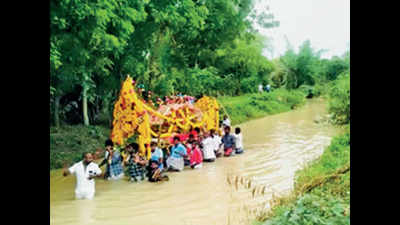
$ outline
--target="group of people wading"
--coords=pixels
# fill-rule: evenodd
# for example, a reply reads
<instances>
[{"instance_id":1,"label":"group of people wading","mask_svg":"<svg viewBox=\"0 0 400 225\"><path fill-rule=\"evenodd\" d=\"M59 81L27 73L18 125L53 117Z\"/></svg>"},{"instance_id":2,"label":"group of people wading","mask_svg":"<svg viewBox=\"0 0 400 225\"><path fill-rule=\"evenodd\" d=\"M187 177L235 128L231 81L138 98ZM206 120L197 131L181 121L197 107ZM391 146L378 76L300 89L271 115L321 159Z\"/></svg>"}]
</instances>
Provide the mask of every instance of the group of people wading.
<instances>
[{"instance_id":1,"label":"group of people wading","mask_svg":"<svg viewBox=\"0 0 400 225\"><path fill-rule=\"evenodd\" d=\"M122 179L126 174L129 178L130 182L139 182L146 179L151 182L156 182L168 180L167 172L180 172L186 167L193 169L198 169L202 167L204 162L211 163L221 156L229 157L234 155L244 153L243 144L241 131L239 127L235 128L234 134L231 134L231 126L230 121L225 114L222 125L218 131L215 130L205 131L198 128L194 128L188 133L179 132L172 137L169 143L160 143L153 139L150 145L151 149L151 158L148 160L139 154L139 145L136 143L129 143L125 148L120 151L114 148L114 143L110 140L105 141L105 156L103 161L98 166L94 161L94 155L87 153L83 153L83 160L68 168L64 168L63 175L72 174L76 176L76 182L75 195L77 199L92 199L95 194L95 185L94 178L103 178L109 180L115 180ZM99 168L106 164L105 173ZM223 133L222 137L219 135Z\"/></svg>"}]
</instances>

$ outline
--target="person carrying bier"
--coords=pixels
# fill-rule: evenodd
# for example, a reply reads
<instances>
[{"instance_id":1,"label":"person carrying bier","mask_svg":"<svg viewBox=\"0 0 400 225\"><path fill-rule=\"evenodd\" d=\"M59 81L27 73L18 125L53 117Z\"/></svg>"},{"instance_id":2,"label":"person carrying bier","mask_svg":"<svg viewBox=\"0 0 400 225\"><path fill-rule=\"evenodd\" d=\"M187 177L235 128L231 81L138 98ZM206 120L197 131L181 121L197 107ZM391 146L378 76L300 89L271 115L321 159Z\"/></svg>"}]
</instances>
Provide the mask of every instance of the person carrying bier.
<instances>
[{"instance_id":1,"label":"person carrying bier","mask_svg":"<svg viewBox=\"0 0 400 225\"><path fill-rule=\"evenodd\" d=\"M173 144L174 144L171 148L171 155L168 157L167 162L167 166L169 170L176 171L182 171L184 168L184 157L187 156L187 151L185 147L181 144L180 138L179 136L175 136L173 139Z\"/></svg>"},{"instance_id":2,"label":"person carrying bier","mask_svg":"<svg viewBox=\"0 0 400 225\"><path fill-rule=\"evenodd\" d=\"M236 154L240 154L244 152L243 145L243 140L241 131L240 127L236 127L235 130L235 135L234 133L235 141L235 152Z\"/></svg>"},{"instance_id":3,"label":"person carrying bier","mask_svg":"<svg viewBox=\"0 0 400 225\"><path fill-rule=\"evenodd\" d=\"M231 124L231 123L227 115L224 115L222 124L223 128L227 127L228 125L230 128Z\"/></svg>"},{"instance_id":4,"label":"person carrying bier","mask_svg":"<svg viewBox=\"0 0 400 225\"><path fill-rule=\"evenodd\" d=\"M189 163L192 169L199 168L203 167L202 166L203 158L201 150L200 152L200 147L198 142L194 140L194 138L192 134L191 137L193 141L188 145L187 144L189 159Z\"/></svg>"},{"instance_id":5,"label":"person carrying bier","mask_svg":"<svg viewBox=\"0 0 400 225\"><path fill-rule=\"evenodd\" d=\"M104 178L109 180L112 179L117 180L115 179L120 179L124 176L122 167L123 159L120 153L114 149L114 146L112 140L108 139L105 143L106 150L105 154L105 158L101 164L100 163L100 167L107 162L106 173Z\"/></svg>"},{"instance_id":6,"label":"person carrying bier","mask_svg":"<svg viewBox=\"0 0 400 225\"><path fill-rule=\"evenodd\" d=\"M221 143L221 138L217 133L216 134L214 129L211 129L210 132L210 136L212 139L214 145L213 149L215 153L216 158L217 157L219 157L223 154L219 151L222 141Z\"/></svg>"},{"instance_id":7,"label":"person carrying bier","mask_svg":"<svg viewBox=\"0 0 400 225\"><path fill-rule=\"evenodd\" d=\"M167 175L163 174L159 167L160 167L160 165L159 161L153 160L152 159L149 161L149 165L147 167L147 173L148 181L153 182L157 182L165 180L168 181L169 179L169 177Z\"/></svg>"},{"instance_id":8,"label":"person carrying bier","mask_svg":"<svg viewBox=\"0 0 400 225\"><path fill-rule=\"evenodd\" d=\"M227 125L224 129L225 133L221 141L224 146L224 156L227 157L231 156L235 154L233 150L235 149L235 138L234 136L230 134L230 129L232 129L228 126Z\"/></svg>"},{"instance_id":9,"label":"person carrying bier","mask_svg":"<svg viewBox=\"0 0 400 225\"><path fill-rule=\"evenodd\" d=\"M152 141L150 146L151 148L151 160L158 161L159 163L159 168L161 172L163 169L163 151L159 148L157 147L157 143L156 141Z\"/></svg>"},{"instance_id":10,"label":"person carrying bier","mask_svg":"<svg viewBox=\"0 0 400 225\"><path fill-rule=\"evenodd\" d=\"M204 138L201 143L204 157L203 155L203 161L206 162L214 162L216 158L215 151L214 152L215 146L215 145L212 137L206 132L204 134Z\"/></svg>"},{"instance_id":11,"label":"person carrying bier","mask_svg":"<svg viewBox=\"0 0 400 225\"><path fill-rule=\"evenodd\" d=\"M148 161L143 158L143 157L139 155L138 151L139 147L136 143L131 143L126 147L128 154L127 158L125 159L124 163L127 168L130 179L128 180L132 182L143 181L145 178L145 167Z\"/></svg>"}]
</instances>

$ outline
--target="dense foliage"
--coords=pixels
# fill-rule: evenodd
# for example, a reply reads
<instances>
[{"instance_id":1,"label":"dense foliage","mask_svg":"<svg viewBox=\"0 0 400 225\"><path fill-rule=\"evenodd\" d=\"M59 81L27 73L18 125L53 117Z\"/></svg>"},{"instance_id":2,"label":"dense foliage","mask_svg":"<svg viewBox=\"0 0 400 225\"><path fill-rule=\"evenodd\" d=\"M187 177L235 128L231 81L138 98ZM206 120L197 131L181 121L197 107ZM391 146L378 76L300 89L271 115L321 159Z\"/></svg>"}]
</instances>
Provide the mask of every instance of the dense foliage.
<instances>
[{"instance_id":1,"label":"dense foliage","mask_svg":"<svg viewBox=\"0 0 400 225\"><path fill-rule=\"evenodd\" d=\"M129 73L138 82L154 93L154 97L180 92L196 96L202 94L215 96L226 95L231 96L256 92L259 84L270 84L275 88L313 90L317 96L322 91L315 87L336 79L339 74L349 70L349 55L327 59L319 59L322 51L313 49L309 41L304 42L297 52L290 46L285 54L278 59L270 60L263 55L263 49L268 48L268 38L261 35L252 27L255 23L267 29L279 25L269 10L256 11L253 0L217 0L213 1L195 0L163 0L157 1L121 0L51 0L50 5L50 125L71 124L111 124L113 104L118 95L121 83Z\"/></svg>"},{"instance_id":2,"label":"dense foliage","mask_svg":"<svg viewBox=\"0 0 400 225\"><path fill-rule=\"evenodd\" d=\"M339 75L338 79L334 81L334 84L329 93L329 110L332 114L332 119L338 124L346 124L350 123L350 73L344 73Z\"/></svg>"},{"instance_id":3,"label":"dense foliage","mask_svg":"<svg viewBox=\"0 0 400 225\"><path fill-rule=\"evenodd\" d=\"M195 0L162 0L158 1L140 0L51 0L50 5L50 90L51 124L59 126L62 121L71 124L83 123L87 125L99 122L101 115L111 116L112 104L118 94L121 82L129 74L139 83L144 84L146 90L150 90L160 96L178 92L194 95L202 93L211 95L228 94L247 92L251 89L246 85L253 85L266 77L271 70L267 59L261 54L264 40L252 27L253 22L267 28L278 25L270 12L258 15L254 9L252 0L217 0L213 1ZM243 80L250 77L253 79Z\"/></svg>"}]
</instances>

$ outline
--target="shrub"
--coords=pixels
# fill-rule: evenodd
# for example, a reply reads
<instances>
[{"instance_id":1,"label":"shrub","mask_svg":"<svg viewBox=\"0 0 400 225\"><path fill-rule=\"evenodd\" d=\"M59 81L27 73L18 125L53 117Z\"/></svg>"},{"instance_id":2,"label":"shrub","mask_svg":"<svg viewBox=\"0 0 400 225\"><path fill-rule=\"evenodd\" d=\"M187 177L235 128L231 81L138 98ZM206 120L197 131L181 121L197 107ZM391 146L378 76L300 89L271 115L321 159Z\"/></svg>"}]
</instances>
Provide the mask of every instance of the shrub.
<instances>
[{"instance_id":1,"label":"shrub","mask_svg":"<svg viewBox=\"0 0 400 225\"><path fill-rule=\"evenodd\" d=\"M350 122L350 73L340 74L339 79L335 81L333 86L329 93L329 98L328 109L331 114L332 112L332 117L333 121L337 124L345 124Z\"/></svg>"},{"instance_id":2,"label":"shrub","mask_svg":"<svg viewBox=\"0 0 400 225\"><path fill-rule=\"evenodd\" d=\"M66 163L70 164L78 161L82 158L81 154L84 152L95 152L99 148L103 148L105 140L109 137L110 130L108 128L100 126L89 126L87 127L79 125L73 126L63 126L59 128L51 127L50 130L50 169L55 169L60 168Z\"/></svg>"},{"instance_id":3,"label":"shrub","mask_svg":"<svg viewBox=\"0 0 400 225\"><path fill-rule=\"evenodd\" d=\"M346 203L342 200L329 195L306 194L295 201L295 203L289 206L280 207L279 211L276 217L266 222L265 225L284 224L350 224L350 215L346 212L348 208Z\"/></svg>"},{"instance_id":4,"label":"shrub","mask_svg":"<svg viewBox=\"0 0 400 225\"><path fill-rule=\"evenodd\" d=\"M274 114L288 111L301 105L305 102L304 94L298 90L289 91L285 89L277 89L269 93L260 93L248 94L240 96L234 97L220 97L219 101L227 111L231 118L232 125L238 124L250 119L258 118L266 115L270 115ZM221 117L224 113L222 110Z\"/></svg>"}]
</instances>

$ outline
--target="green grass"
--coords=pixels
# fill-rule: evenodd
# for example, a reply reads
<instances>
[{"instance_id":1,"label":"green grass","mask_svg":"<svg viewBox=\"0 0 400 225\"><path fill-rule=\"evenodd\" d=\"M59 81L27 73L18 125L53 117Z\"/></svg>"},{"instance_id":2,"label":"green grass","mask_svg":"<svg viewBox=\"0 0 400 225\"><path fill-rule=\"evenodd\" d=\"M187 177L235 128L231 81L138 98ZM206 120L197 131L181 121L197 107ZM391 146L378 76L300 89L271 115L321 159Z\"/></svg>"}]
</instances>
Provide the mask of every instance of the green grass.
<instances>
[{"instance_id":1,"label":"green grass","mask_svg":"<svg viewBox=\"0 0 400 225\"><path fill-rule=\"evenodd\" d=\"M50 127L50 169L55 169L60 168L66 163L70 164L77 161L81 160L83 152L95 152L99 148L103 148L105 140L109 137L110 129L102 126L92 126L86 127L82 125L74 125L72 126L63 126L59 128L54 127Z\"/></svg>"},{"instance_id":2,"label":"green grass","mask_svg":"<svg viewBox=\"0 0 400 225\"><path fill-rule=\"evenodd\" d=\"M264 92L262 93L246 94L241 96L233 97L219 97L218 99L219 103L223 105L229 116L231 120L232 125L235 125L244 122L248 120L253 119L284 112L289 111L298 107L305 103L305 93L299 90L295 90L289 91L285 89L278 89L268 93ZM223 114L226 114L222 108L221 119Z\"/></svg>"},{"instance_id":3,"label":"green grass","mask_svg":"<svg viewBox=\"0 0 400 225\"><path fill-rule=\"evenodd\" d=\"M347 168L350 162L350 133L349 126L346 126L345 134L341 134L335 137L319 159L313 162L303 169L296 173L295 189L292 195L281 199L281 203L274 206L271 211L262 218L258 218L255 224L271 225L278 224L350 224L350 170L344 173L337 173L338 169ZM332 177L332 175L338 175L331 179L326 179L325 182L320 182L325 178ZM309 191L304 191L303 187L314 187Z\"/></svg>"}]
</instances>

